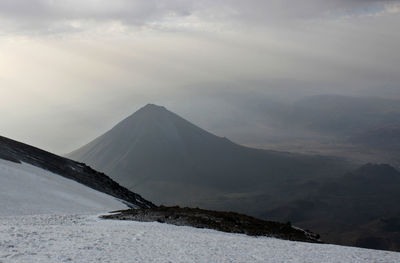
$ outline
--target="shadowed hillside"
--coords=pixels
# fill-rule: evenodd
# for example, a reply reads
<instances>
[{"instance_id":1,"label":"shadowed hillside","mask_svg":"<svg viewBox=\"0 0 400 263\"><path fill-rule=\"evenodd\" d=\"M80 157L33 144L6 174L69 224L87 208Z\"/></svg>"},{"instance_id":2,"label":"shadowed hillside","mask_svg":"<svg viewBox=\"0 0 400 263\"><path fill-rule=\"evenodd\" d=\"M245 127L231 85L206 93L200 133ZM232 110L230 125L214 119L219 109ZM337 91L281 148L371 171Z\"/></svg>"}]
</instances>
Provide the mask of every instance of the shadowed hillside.
<instances>
[{"instance_id":1,"label":"shadowed hillside","mask_svg":"<svg viewBox=\"0 0 400 263\"><path fill-rule=\"evenodd\" d=\"M400 206L400 173L389 165L381 165L367 164L341 177L332 180L319 187L315 193L264 213L260 216L272 219L288 220L304 228L311 228L319 233L325 241L342 244L360 246L370 248L400 250L400 230L399 226Z\"/></svg>"}]
</instances>

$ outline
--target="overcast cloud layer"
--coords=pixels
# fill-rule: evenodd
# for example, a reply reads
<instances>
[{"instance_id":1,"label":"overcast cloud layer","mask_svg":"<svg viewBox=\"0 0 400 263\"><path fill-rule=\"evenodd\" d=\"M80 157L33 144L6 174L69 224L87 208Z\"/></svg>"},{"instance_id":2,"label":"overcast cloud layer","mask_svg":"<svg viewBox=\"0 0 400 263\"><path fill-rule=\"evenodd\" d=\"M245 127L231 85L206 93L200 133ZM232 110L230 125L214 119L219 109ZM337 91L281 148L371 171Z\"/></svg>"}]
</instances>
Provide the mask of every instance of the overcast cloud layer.
<instances>
[{"instance_id":1,"label":"overcast cloud layer","mask_svg":"<svg viewBox=\"0 0 400 263\"><path fill-rule=\"evenodd\" d=\"M369 0L303 0L299 1L279 0L228 1L224 0L185 1L181 0L160 1L116 0L112 1L88 0L53 1L49 0L0 0L0 91L2 96L0 134L60 153L65 153L85 143L110 128L114 124L148 102L162 104L222 136L230 136L233 129L212 126L226 117L226 127L232 127L228 120L239 111L245 111L246 103L255 97L270 100L294 100L303 96L316 94L375 95L400 99L400 56L398 50L400 43L400 8L399 1ZM239 143L241 137L235 134Z\"/></svg>"},{"instance_id":2,"label":"overcast cloud layer","mask_svg":"<svg viewBox=\"0 0 400 263\"><path fill-rule=\"evenodd\" d=\"M302 0L297 1L285 0L252 0L248 1L236 0L205 0L201 1L175 0L164 1L156 0L116 0L112 1L96 0L88 0L84 1L78 0L61 1L47 0L1 0L0 5L0 14L4 21L9 23L3 30L18 33L38 32L50 34L66 31L82 30L87 22L108 22L113 21L128 25L140 26L177 20L184 18L196 17L202 20L217 22L227 22L265 24L301 19L312 19L324 17L337 17L355 14L373 14L384 10L398 1L392 0Z\"/></svg>"}]
</instances>

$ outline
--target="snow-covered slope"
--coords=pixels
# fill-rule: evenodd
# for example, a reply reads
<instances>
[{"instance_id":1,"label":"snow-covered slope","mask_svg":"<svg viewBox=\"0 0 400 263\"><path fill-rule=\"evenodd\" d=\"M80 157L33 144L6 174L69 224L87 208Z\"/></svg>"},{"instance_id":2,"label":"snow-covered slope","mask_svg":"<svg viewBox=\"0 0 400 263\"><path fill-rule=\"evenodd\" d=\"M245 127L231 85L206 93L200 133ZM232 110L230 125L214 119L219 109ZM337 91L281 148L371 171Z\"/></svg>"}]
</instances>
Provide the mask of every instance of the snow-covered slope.
<instances>
[{"instance_id":1,"label":"snow-covered slope","mask_svg":"<svg viewBox=\"0 0 400 263\"><path fill-rule=\"evenodd\" d=\"M206 263L229 262L234 263L238 262L273 263L281 262L290 263L298 263L302 262L313 263L344 263L372 262L379 263L391 263L400 262L400 253L339 246L296 242L263 237L259 238L188 227L181 227L157 223L141 223L130 221L123 221L101 220L93 216L65 216L43 215L39 216L0 217L0 262L86 262L154 262L192 262Z\"/></svg>"},{"instance_id":2,"label":"snow-covered slope","mask_svg":"<svg viewBox=\"0 0 400 263\"><path fill-rule=\"evenodd\" d=\"M37 167L24 163L16 163L0 159L0 216L22 215L45 214L63 214L86 213L101 212L127 208L123 202L113 197L90 188L84 185Z\"/></svg>"},{"instance_id":3,"label":"snow-covered slope","mask_svg":"<svg viewBox=\"0 0 400 263\"><path fill-rule=\"evenodd\" d=\"M10 161L19 164L25 163L44 170L48 171L86 186L90 188L109 195L121 200L124 200L130 207L135 208L135 207L144 208L155 207L152 203L144 199L139 195L121 186L103 173L94 170L83 163L76 162L40 149L17 141L0 136L0 159Z\"/></svg>"}]
</instances>

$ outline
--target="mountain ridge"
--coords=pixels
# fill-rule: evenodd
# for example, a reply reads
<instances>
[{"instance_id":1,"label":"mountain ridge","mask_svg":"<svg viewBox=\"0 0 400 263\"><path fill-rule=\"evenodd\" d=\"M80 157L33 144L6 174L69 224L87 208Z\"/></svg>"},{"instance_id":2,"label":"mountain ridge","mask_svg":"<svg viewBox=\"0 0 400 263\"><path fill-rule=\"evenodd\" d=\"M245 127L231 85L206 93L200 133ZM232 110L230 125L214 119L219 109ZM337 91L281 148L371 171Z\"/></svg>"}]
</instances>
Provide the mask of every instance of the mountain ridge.
<instances>
[{"instance_id":1,"label":"mountain ridge","mask_svg":"<svg viewBox=\"0 0 400 263\"><path fill-rule=\"evenodd\" d=\"M289 221L304 228L311 228L321 234L325 241L347 245L355 245L367 248L400 250L400 234L397 227L400 221L400 210L398 204L400 200L400 172L388 164L373 164L369 163L330 181L322 185L312 194L305 198L299 199L267 212L264 216L273 219L278 219L282 221Z\"/></svg>"}]
</instances>

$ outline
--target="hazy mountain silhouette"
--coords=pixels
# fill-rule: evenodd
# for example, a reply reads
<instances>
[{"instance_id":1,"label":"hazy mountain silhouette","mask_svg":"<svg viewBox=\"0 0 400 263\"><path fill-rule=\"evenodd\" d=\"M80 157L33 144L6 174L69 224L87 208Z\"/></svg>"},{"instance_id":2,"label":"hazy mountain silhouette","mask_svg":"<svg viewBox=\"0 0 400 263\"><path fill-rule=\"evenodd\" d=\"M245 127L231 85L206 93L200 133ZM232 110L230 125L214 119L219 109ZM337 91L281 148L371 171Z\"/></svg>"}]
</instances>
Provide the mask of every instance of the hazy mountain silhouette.
<instances>
[{"instance_id":1,"label":"hazy mountain silhouette","mask_svg":"<svg viewBox=\"0 0 400 263\"><path fill-rule=\"evenodd\" d=\"M259 145L265 148L270 149L307 153L318 153L324 155L334 155L356 160L360 163L388 163L400 170L400 160L398 152L400 152L400 100L395 98L391 99L379 97L371 97L363 96L359 97L339 95L319 95L315 96L307 96L292 102L286 102L277 100L273 103L262 98L254 99L246 106L248 111L240 117L249 127L260 127L260 130L249 129L244 126L234 126L235 134L243 134L235 137L249 145Z\"/></svg>"},{"instance_id":2,"label":"hazy mountain silhouette","mask_svg":"<svg viewBox=\"0 0 400 263\"><path fill-rule=\"evenodd\" d=\"M326 134L339 135L347 137L358 133L374 129L391 125L398 125L400 122L400 100L385 99L377 97L357 97L333 95L318 95L304 98L295 102L291 107L286 116L279 116L279 118L284 119L292 125L301 126L309 130Z\"/></svg>"},{"instance_id":3,"label":"hazy mountain silhouette","mask_svg":"<svg viewBox=\"0 0 400 263\"><path fill-rule=\"evenodd\" d=\"M356 245L371 248L400 250L400 233L399 229L400 221L400 172L389 165L366 164L359 168L340 177L331 180L318 188L316 192L305 198L299 199L267 212L263 216L271 219L288 220L302 227L311 228L320 233L325 241L349 245Z\"/></svg>"},{"instance_id":4,"label":"hazy mountain silhouette","mask_svg":"<svg viewBox=\"0 0 400 263\"><path fill-rule=\"evenodd\" d=\"M152 104L148 104L118 124L109 131L83 147L69 154L71 158L87 163L111 176L116 181L128 188L159 204L177 205L193 205L215 209L233 210L253 214L302 196L312 190L323 181L328 178L342 174L354 166L341 159L321 156L309 156L282 152L261 150L244 147L234 143L227 139L216 136L196 126L164 108Z\"/></svg>"}]
</instances>

